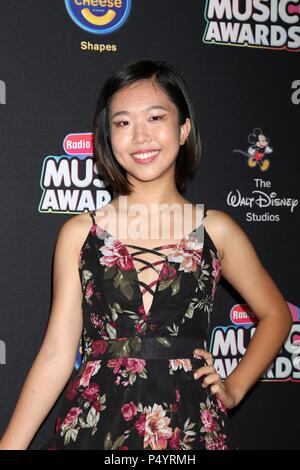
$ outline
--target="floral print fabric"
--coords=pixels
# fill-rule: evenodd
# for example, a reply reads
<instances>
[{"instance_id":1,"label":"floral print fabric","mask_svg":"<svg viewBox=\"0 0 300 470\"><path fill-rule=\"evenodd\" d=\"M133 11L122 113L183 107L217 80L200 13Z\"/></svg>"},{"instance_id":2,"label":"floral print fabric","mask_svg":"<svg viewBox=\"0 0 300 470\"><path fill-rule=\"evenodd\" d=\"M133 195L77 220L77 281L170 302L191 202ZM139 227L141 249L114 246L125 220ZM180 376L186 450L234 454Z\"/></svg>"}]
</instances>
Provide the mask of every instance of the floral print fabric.
<instances>
[{"instance_id":1,"label":"floral print fabric","mask_svg":"<svg viewBox=\"0 0 300 470\"><path fill-rule=\"evenodd\" d=\"M230 437L227 411L222 402L209 392L209 388L201 387L202 379L194 380L193 372L205 364L204 360L194 357L193 351L197 348L207 348L207 339L216 291L221 274L220 255L202 224L172 248L161 267L150 310L145 314L137 273L133 263L133 259L126 246L96 224L94 210L91 214L93 223L80 252L78 265L83 294L82 304L84 320L82 341L83 357L80 367L74 369L67 386L56 422L54 433L41 449L52 450L89 449L124 450L132 449L159 450L171 449L176 450L226 450L230 448Z\"/></svg>"}]
</instances>

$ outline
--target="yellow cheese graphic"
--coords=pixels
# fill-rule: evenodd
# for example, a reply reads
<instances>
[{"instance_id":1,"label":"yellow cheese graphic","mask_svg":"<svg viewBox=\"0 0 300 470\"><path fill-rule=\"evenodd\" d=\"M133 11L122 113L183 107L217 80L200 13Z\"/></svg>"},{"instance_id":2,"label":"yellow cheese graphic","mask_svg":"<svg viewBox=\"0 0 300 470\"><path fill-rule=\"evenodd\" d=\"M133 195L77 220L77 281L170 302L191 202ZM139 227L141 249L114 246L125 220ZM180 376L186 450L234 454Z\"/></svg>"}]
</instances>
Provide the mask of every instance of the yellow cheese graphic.
<instances>
[{"instance_id":1,"label":"yellow cheese graphic","mask_svg":"<svg viewBox=\"0 0 300 470\"><path fill-rule=\"evenodd\" d=\"M111 22L115 18L116 14L116 12L110 9L104 15L100 16L95 15L87 8L82 8L81 12L85 19L90 23L94 25L99 26L105 25Z\"/></svg>"}]
</instances>

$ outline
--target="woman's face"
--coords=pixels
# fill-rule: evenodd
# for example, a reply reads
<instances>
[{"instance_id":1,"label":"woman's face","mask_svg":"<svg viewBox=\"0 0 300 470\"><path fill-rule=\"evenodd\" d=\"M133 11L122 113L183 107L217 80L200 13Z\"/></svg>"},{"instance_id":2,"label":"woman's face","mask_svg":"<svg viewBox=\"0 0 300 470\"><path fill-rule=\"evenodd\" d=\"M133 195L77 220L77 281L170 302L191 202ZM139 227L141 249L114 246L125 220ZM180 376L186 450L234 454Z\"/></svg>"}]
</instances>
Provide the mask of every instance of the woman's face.
<instances>
[{"instance_id":1,"label":"woman's face","mask_svg":"<svg viewBox=\"0 0 300 470\"><path fill-rule=\"evenodd\" d=\"M180 127L177 108L165 93L155 84L149 80L145 80L133 84L115 93L111 101L109 117L111 130L111 143L113 152L117 161L127 172L127 177L131 183L133 178L142 181L152 181L167 173L171 176L175 175L175 164L179 149L186 139L190 130L190 120L186 118L186 123Z\"/></svg>"}]
</instances>

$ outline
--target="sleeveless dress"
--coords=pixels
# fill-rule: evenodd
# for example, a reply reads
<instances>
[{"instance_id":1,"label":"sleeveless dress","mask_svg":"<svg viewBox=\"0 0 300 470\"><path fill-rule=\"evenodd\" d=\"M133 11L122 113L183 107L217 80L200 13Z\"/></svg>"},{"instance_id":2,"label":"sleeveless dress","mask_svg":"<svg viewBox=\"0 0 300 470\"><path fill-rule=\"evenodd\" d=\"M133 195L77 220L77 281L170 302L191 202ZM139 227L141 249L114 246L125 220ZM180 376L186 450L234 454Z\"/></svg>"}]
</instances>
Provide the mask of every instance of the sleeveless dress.
<instances>
[{"instance_id":1,"label":"sleeveless dress","mask_svg":"<svg viewBox=\"0 0 300 470\"><path fill-rule=\"evenodd\" d=\"M207 349L208 334L216 290L221 274L220 256L203 223L206 212L202 203L203 210L201 224L175 245L168 244L149 249L134 245L124 245L95 222L96 210L89 213L92 219L91 228L81 248L78 263L83 295L82 306L83 313L82 360L79 366L75 367L68 382L52 435L41 449L48 450L90 449L97 450L226 450L231 448L230 423L226 408L218 398L210 393L210 387L201 387L203 377L195 380L193 372L206 364L204 359L195 357L194 352L196 348ZM148 285L139 279L138 272L146 268L155 270L158 274L155 282ZM143 293L147 291L153 295L151 307L146 314L143 302ZM150 263L138 255L150 251L157 260ZM144 264L142 269L135 269L134 259Z\"/></svg>"}]
</instances>

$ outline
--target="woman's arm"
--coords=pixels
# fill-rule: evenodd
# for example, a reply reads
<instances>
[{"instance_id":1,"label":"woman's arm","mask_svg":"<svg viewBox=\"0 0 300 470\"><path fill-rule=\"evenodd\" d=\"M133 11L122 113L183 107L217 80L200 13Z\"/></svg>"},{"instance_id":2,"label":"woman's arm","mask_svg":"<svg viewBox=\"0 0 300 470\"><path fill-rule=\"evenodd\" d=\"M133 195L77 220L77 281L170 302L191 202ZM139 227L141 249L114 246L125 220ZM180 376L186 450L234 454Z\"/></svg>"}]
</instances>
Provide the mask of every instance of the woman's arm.
<instances>
[{"instance_id":1,"label":"woman's arm","mask_svg":"<svg viewBox=\"0 0 300 470\"><path fill-rule=\"evenodd\" d=\"M236 290L242 297L257 317L259 321L254 334L248 345L246 352L236 367L224 382L231 398L227 403L229 408L236 406L269 366L281 348L288 335L292 325L291 313L279 289L261 263L249 238L239 225L228 215L221 211L213 211L216 241L220 247L222 275ZM211 370L211 375L204 379L204 385L214 384L211 390L222 398L221 384L217 381L216 373ZM211 358L207 357L209 365L205 370L209 373L209 367L212 368ZM198 378L204 374L199 374Z\"/></svg>"},{"instance_id":2,"label":"woman's arm","mask_svg":"<svg viewBox=\"0 0 300 470\"><path fill-rule=\"evenodd\" d=\"M9 423L0 441L0 450L7 450L14 449L21 450L27 449L32 439L59 396L71 374L75 364L77 349L82 331L82 293L78 269L78 244L82 237L82 224L77 223L76 215L70 219L61 227L57 241L54 258L53 285L53 301L46 333L41 347L27 376Z\"/></svg>"}]
</instances>

